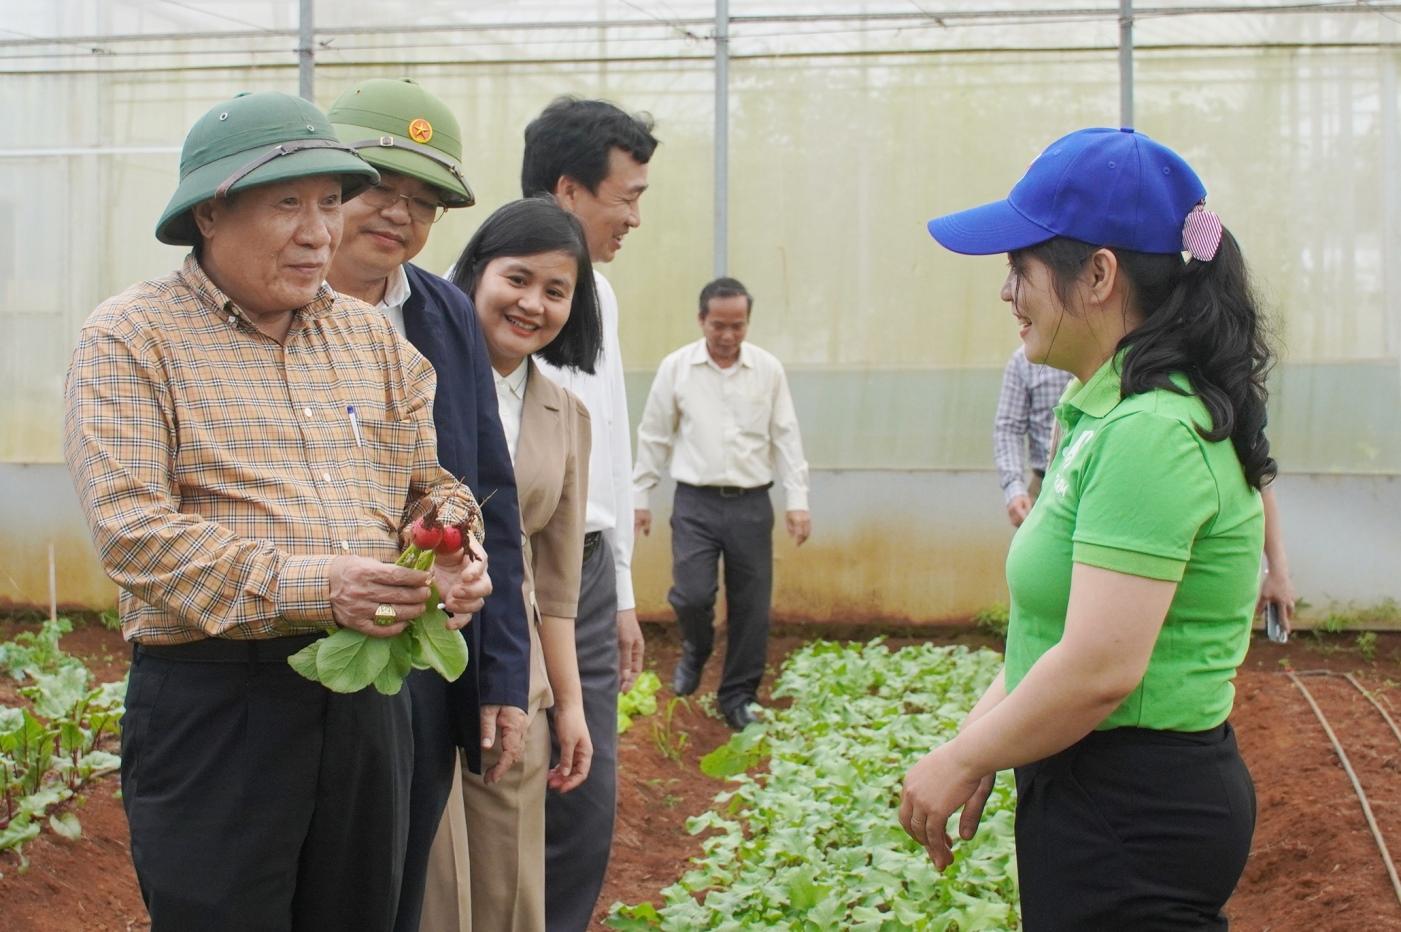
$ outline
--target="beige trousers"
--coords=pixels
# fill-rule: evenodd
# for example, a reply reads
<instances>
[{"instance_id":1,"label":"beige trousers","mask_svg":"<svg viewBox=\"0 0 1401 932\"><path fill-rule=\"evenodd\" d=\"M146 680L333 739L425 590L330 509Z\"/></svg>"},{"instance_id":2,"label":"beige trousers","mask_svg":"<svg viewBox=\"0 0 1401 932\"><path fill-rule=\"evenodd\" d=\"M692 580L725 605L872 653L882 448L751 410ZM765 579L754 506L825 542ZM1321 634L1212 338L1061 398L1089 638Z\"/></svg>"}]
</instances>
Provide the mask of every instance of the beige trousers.
<instances>
[{"instance_id":1,"label":"beige trousers","mask_svg":"<svg viewBox=\"0 0 1401 932\"><path fill-rule=\"evenodd\" d=\"M420 930L426 932L541 932L545 929L544 867L546 779L550 753L549 724L544 709L533 714L526 734L523 760L499 781L488 786L482 778L458 767L444 816L431 848ZM500 754L496 750L482 752L484 772L494 765ZM470 855L469 839L476 840L476 857Z\"/></svg>"}]
</instances>

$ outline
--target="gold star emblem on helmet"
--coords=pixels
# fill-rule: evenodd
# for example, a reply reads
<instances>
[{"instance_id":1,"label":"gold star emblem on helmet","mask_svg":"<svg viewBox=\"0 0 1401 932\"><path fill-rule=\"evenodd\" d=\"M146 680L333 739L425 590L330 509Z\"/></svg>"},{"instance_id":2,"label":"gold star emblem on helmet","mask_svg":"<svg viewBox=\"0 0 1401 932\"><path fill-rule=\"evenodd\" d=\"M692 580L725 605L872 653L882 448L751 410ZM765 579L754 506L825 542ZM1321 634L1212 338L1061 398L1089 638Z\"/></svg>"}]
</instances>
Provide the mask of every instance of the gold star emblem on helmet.
<instances>
[{"instance_id":1,"label":"gold star emblem on helmet","mask_svg":"<svg viewBox=\"0 0 1401 932\"><path fill-rule=\"evenodd\" d=\"M408 125L408 135L414 141L421 144L425 144L429 142L433 135L433 129L430 123L426 119L420 118L416 118Z\"/></svg>"}]
</instances>

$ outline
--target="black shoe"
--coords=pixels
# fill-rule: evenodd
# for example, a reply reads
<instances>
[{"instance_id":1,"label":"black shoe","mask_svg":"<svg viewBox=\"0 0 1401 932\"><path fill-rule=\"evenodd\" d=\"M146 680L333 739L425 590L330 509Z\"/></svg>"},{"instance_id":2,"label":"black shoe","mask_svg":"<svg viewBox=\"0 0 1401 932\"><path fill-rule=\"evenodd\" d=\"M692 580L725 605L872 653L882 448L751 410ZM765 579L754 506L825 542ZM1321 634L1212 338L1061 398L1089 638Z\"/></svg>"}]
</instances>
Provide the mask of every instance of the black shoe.
<instances>
[{"instance_id":1,"label":"black shoe","mask_svg":"<svg viewBox=\"0 0 1401 932\"><path fill-rule=\"evenodd\" d=\"M686 696L695 692L698 687L703 663L693 659L689 653L683 651L682 655L676 666L673 674L672 685L674 693L678 696Z\"/></svg>"},{"instance_id":2,"label":"black shoe","mask_svg":"<svg viewBox=\"0 0 1401 932\"><path fill-rule=\"evenodd\" d=\"M756 702L750 701L736 706L724 712L723 716L729 727L736 731L742 731L745 727L758 721L763 711L763 707Z\"/></svg>"}]
</instances>

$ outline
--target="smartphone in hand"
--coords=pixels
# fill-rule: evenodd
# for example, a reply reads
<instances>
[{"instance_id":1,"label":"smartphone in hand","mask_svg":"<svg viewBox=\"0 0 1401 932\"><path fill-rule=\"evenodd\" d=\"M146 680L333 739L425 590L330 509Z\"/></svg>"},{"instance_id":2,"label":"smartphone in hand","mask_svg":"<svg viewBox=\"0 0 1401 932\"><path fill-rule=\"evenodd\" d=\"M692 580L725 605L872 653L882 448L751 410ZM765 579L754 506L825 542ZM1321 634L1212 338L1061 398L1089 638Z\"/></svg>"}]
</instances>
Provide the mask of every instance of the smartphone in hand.
<instances>
[{"instance_id":1,"label":"smartphone in hand","mask_svg":"<svg viewBox=\"0 0 1401 932\"><path fill-rule=\"evenodd\" d=\"M1266 633L1269 640L1282 644L1287 643L1289 638L1289 633L1285 628L1282 621L1278 604L1274 602L1267 602L1265 607Z\"/></svg>"}]
</instances>

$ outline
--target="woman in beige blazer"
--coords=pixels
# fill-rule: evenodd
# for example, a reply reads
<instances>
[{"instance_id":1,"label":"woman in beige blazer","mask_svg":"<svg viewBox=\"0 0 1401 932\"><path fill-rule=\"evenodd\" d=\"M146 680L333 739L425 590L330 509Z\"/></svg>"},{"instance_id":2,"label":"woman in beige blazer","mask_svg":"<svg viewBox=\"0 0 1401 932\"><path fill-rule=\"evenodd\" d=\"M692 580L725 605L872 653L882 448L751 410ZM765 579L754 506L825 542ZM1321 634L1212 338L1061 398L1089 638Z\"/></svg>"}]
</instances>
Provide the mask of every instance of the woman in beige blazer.
<instances>
[{"instance_id":1,"label":"woman in beige blazer","mask_svg":"<svg viewBox=\"0 0 1401 932\"><path fill-rule=\"evenodd\" d=\"M602 333L587 246L577 220L549 199L529 198L505 205L488 218L467 245L451 277L473 300L495 375L502 422L515 467L525 555L525 603L531 616L532 671L524 759L492 784L470 773L459 774L460 792L453 792L433 849L421 928L432 932L475 928L479 932L537 932L544 929L544 820L546 787L565 793L585 781L593 751L583 713L574 634L582 560L590 442L589 414L580 400L542 374L530 359L535 353L554 365L592 372ZM550 726L561 751L557 765L550 769ZM483 750L483 773L489 773L498 750Z\"/></svg>"}]
</instances>

